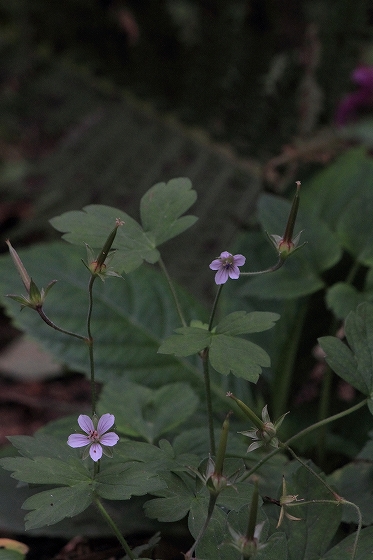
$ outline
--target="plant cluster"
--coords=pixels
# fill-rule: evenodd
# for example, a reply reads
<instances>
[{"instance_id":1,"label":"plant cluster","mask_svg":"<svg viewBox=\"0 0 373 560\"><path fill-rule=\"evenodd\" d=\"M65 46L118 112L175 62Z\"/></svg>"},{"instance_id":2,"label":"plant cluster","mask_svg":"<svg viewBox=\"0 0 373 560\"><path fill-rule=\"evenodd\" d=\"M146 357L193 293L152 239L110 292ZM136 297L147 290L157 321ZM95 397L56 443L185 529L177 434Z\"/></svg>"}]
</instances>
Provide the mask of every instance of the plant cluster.
<instances>
[{"instance_id":1,"label":"plant cluster","mask_svg":"<svg viewBox=\"0 0 373 560\"><path fill-rule=\"evenodd\" d=\"M29 495L24 503L26 529L39 529L72 517L88 515L92 506L98 510L123 547L123 559L148 558L159 539L157 532L143 547L130 548L122 520L129 502L148 519L171 525L186 519L191 545L183 552L186 559L213 560L300 560L362 560L372 553L373 509L365 494L372 492L373 445L368 436L373 410L373 306L372 191L373 163L363 150L354 148L304 188L298 182L292 203L268 194L259 201L258 220L272 241L265 250L258 232L246 233L235 253L224 250L208 265L215 274L216 296L209 314L194 298L172 282L158 247L191 227L197 218L185 214L197 198L189 179L181 178L153 186L140 201L141 224L119 209L95 204L54 218L50 222L76 249L63 243L35 246L18 254L8 240L10 256L1 259L1 291L14 291L18 270L27 295L10 295L5 306L17 325L33 335L71 367L88 373L91 380L91 411L50 424L32 436L9 437L20 455L1 458L0 465L19 481L29 485ZM294 370L312 294L322 294L329 309L329 325L317 342L325 357L318 415L309 422L308 412L292 421ZM327 452L334 446L352 461L328 474ZM329 425L355 417L353 437L328 433ZM336 377L352 389L349 405L337 400L332 390ZM82 269L80 250L85 243L88 257ZM266 311L255 309L255 300L268 307ZM39 279L50 283L46 289L38 289ZM63 281L55 286L51 271ZM298 246L301 231L307 242ZM144 264L159 264L160 272ZM14 302L25 309L20 316ZM260 378L263 388L254 388ZM246 307L237 311L238 301ZM272 360L263 346L271 350Z\"/></svg>"}]
</instances>

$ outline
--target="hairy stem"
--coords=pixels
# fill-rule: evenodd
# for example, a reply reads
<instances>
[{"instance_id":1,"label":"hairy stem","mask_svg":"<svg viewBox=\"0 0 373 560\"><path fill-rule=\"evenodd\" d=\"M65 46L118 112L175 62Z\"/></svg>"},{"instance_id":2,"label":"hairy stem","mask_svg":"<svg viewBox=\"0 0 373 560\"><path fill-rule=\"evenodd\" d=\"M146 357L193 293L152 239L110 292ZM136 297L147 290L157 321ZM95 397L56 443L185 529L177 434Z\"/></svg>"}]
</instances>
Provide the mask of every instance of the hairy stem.
<instances>
[{"instance_id":1,"label":"hairy stem","mask_svg":"<svg viewBox=\"0 0 373 560\"><path fill-rule=\"evenodd\" d=\"M178 314L182 325L183 327L187 326L187 323L185 319L175 288L169 275L166 267L164 262L163 261L161 257L158 262L161 269L166 279L170 289L175 305Z\"/></svg>"},{"instance_id":2,"label":"hairy stem","mask_svg":"<svg viewBox=\"0 0 373 560\"><path fill-rule=\"evenodd\" d=\"M282 446L288 446L295 441L299 439L305 435L325 425L337 420L354 412L358 410L367 404L368 398L367 398L353 406L348 409L318 422L302 430L290 438L279 447L274 449L259 461L256 465L246 472L239 478L238 483L248 478L254 473L264 464L272 457L282 450Z\"/></svg>"},{"instance_id":3,"label":"hairy stem","mask_svg":"<svg viewBox=\"0 0 373 560\"><path fill-rule=\"evenodd\" d=\"M362 527L363 520L360 508L355 504L354 503L347 500L343 499L342 503L346 505L349 505L355 509L358 517L358 524L353 547L352 546L351 560L354 560L356 557L357 550L360 534Z\"/></svg>"},{"instance_id":4,"label":"hairy stem","mask_svg":"<svg viewBox=\"0 0 373 560\"><path fill-rule=\"evenodd\" d=\"M334 498L336 497L336 493L334 491L322 477L315 471L304 461L294 452L292 448L285 444L281 444L281 446L289 452L293 457L296 460L307 470L314 476L318 479L321 484L332 494Z\"/></svg>"},{"instance_id":5,"label":"hairy stem","mask_svg":"<svg viewBox=\"0 0 373 560\"><path fill-rule=\"evenodd\" d=\"M326 366L322 382L319 405L318 416L319 420L322 420L327 417L330 406L331 393L334 374L330 367ZM327 433L327 426L323 426L320 430L317 440L317 451L318 463L321 467L324 463L325 459L325 445Z\"/></svg>"},{"instance_id":6,"label":"hairy stem","mask_svg":"<svg viewBox=\"0 0 373 560\"><path fill-rule=\"evenodd\" d=\"M93 344L93 339L91 329L91 322L93 306L93 286L96 276L92 275L90 278L88 286L88 291L89 301L87 317L87 327L89 356L90 370L91 396L92 415L94 415L96 411L96 394L95 371L94 359Z\"/></svg>"},{"instance_id":7,"label":"hairy stem","mask_svg":"<svg viewBox=\"0 0 373 560\"><path fill-rule=\"evenodd\" d=\"M185 560L190 560L195 550L202 538L206 531L211 519L217 499L218 495L216 494L210 494L207 516L205 521L193 545L189 551L185 555Z\"/></svg>"},{"instance_id":8,"label":"hairy stem","mask_svg":"<svg viewBox=\"0 0 373 560\"><path fill-rule=\"evenodd\" d=\"M218 288L215 298L212 308L209 321L208 330L211 331L213 327L213 324L217 308L218 302L219 301L223 286L223 284L220 284Z\"/></svg>"},{"instance_id":9,"label":"hairy stem","mask_svg":"<svg viewBox=\"0 0 373 560\"><path fill-rule=\"evenodd\" d=\"M130 559L131 560L135 560L135 557L132 552L127 542L119 530L119 529L102 504L100 500L96 496L95 503L97 507L101 514L108 524L117 538L124 550Z\"/></svg>"},{"instance_id":10,"label":"hairy stem","mask_svg":"<svg viewBox=\"0 0 373 560\"><path fill-rule=\"evenodd\" d=\"M328 416L330 407L332 386L334 374L331 368L327 367L323 379L321 390L318 413L318 419L322 420ZM325 458L325 444L327 432L326 425L320 430L317 445L318 464L323 465ZM345 283L352 285L357 273L360 269L360 265L356 260L352 265L345 279ZM330 327L330 333L334 336L340 323L336 317L335 316Z\"/></svg>"},{"instance_id":11,"label":"hairy stem","mask_svg":"<svg viewBox=\"0 0 373 560\"><path fill-rule=\"evenodd\" d=\"M265 274L273 272L277 270L282 267L284 263L284 259L280 256L276 264L269 268L261 271L245 272L240 272L240 277L243 276L251 276Z\"/></svg>"},{"instance_id":12,"label":"hairy stem","mask_svg":"<svg viewBox=\"0 0 373 560\"><path fill-rule=\"evenodd\" d=\"M203 362L203 368L205 387L206 401L208 421L209 434L210 446L210 454L214 456L216 451L213 418L213 414L211 394L210 380L209 367L209 349L205 348L201 354L202 364Z\"/></svg>"},{"instance_id":13,"label":"hairy stem","mask_svg":"<svg viewBox=\"0 0 373 560\"><path fill-rule=\"evenodd\" d=\"M87 337L62 328L58 326L52 321L48 318L43 309L44 308L37 306L36 310L43 321L49 326L61 333L77 338L86 342L87 342Z\"/></svg>"},{"instance_id":14,"label":"hairy stem","mask_svg":"<svg viewBox=\"0 0 373 560\"><path fill-rule=\"evenodd\" d=\"M298 309L297 318L296 322L293 326L291 332L283 346L284 348L279 360L280 364L276 369L272 384L273 403L272 404L274 418L278 418L285 413L291 388L291 383L294 370L294 364L297 353L299 342L302 332L302 328L307 308L307 304L304 300L300 305Z\"/></svg>"}]
</instances>

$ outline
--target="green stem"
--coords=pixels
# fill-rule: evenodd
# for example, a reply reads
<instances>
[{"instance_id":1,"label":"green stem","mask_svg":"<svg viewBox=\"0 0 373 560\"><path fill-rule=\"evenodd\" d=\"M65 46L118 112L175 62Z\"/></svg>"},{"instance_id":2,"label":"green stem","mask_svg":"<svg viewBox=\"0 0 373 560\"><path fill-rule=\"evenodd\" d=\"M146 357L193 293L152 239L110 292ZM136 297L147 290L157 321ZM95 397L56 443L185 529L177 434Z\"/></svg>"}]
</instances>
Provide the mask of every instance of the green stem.
<instances>
[{"instance_id":1,"label":"green stem","mask_svg":"<svg viewBox=\"0 0 373 560\"><path fill-rule=\"evenodd\" d=\"M349 505L355 508L358 516L358 525L355 538L354 545L352 551L351 560L355 560L354 559L356 555L358 542L362 526L362 516L360 508L352 502L348 501L341 497L337 495L324 479L316 472L305 462L287 445L282 446L305 468L314 476L318 479L321 484L337 499L333 500L312 500L308 502L303 502L299 505L310 503L334 503L337 505L343 504L345 505Z\"/></svg>"},{"instance_id":2,"label":"green stem","mask_svg":"<svg viewBox=\"0 0 373 560\"><path fill-rule=\"evenodd\" d=\"M357 550L360 534L362 527L362 516L360 508L355 504L343 498L340 498L335 500L319 499L310 500L287 504L286 508L291 507L314 504L334 504L338 506L343 505L349 505L353 507L356 511L358 518L357 529L355 535L354 544L351 551L351 560L354 560L356 557ZM317 474L311 469L310 469L313 474Z\"/></svg>"},{"instance_id":3,"label":"green stem","mask_svg":"<svg viewBox=\"0 0 373 560\"><path fill-rule=\"evenodd\" d=\"M189 551L185 555L185 560L190 560L192 557L192 555L199 543L206 531L211 519L217 499L218 495L210 494L207 516L205 521L193 545Z\"/></svg>"},{"instance_id":4,"label":"green stem","mask_svg":"<svg viewBox=\"0 0 373 560\"><path fill-rule=\"evenodd\" d=\"M360 508L355 504L352 502L343 499L342 503L346 505L349 505L355 508L356 511L358 516L358 525L355 538L353 547L352 549L351 560L354 560L356 557L357 550L360 534L362 527L363 520Z\"/></svg>"},{"instance_id":5,"label":"green stem","mask_svg":"<svg viewBox=\"0 0 373 560\"><path fill-rule=\"evenodd\" d=\"M37 307L36 310L43 321L49 326L61 333L77 338L86 342L87 342L87 337L62 328L58 326L52 321L49 319L42 308L43 307Z\"/></svg>"},{"instance_id":6,"label":"green stem","mask_svg":"<svg viewBox=\"0 0 373 560\"><path fill-rule=\"evenodd\" d=\"M161 269L166 279L170 289L176 308L178 314L182 325L184 327L188 326L187 325L187 323L184 317L182 309L176 292L175 288L169 275L166 267L164 262L163 261L161 257L158 262Z\"/></svg>"},{"instance_id":7,"label":"green stem","mask_svg":"<svg viewBox=\"0 0 373 560\"><path fill-rule=\"evenodd\" d=\"M318 415L319 420L322 420L327 417L329 409L332 388L332 384L334 375L333 372L329 366L326 366L325 372L323 377L321 390L320 397ZM318 463L321 467L325 462L325 458L326 446L325 446L327 431L327 427L323 426L321 429L317 439L317 451Z\"/></svg>"},{"instance_id":8,"label":"green stem","mask_svg":"<svg viewBox=\"0 0 373 560\"><path fill-rule=\"evenodd\" d=\"M307 470L314 476L319 480L319 481L326 489L329 493L330 492L335 498L336 494L333 490L323 478L315 471L304 461L294 452L292 448L285 444L280 444L280 446L281 446L287 450L293 457L296 460Z\"/></svg>"},{"instance_id":9,"label":"green stem","mask_svg":"<svg viewBox=\"0 0 373 560\"><path fill-rule=\"evenodd\" d=\"M321 389L318 413L318 418L320 421L328 417L329 412L333 379L334 375L331 369L328 366L324 375ZM323 465L325 458L325 445L327 430L325 425L320 431L317 443L317 452L319 465ZM351 267L344 282L351 285L360 267L361 266L356 260ZM338 328L339 321L335 317L330 327L330 332L334 335Z\"/></svg>"},{"instance_id":10,"label":"green stem","mask_svg":"<svg viewBox=\"0 0 373 560\"><path fill-rule=\"evenodd\" d=\"M288 446L295 441L314 430L316 430L325 425L337 420L354 412L358 410L367 404L369 398L367 398L348 409L347 409L330 417L320 421L302 430L290 438L281 445L284 446ZM244 473L237 481L238 482L245 480L258 470L259 468L275 455L282 450L282 447L278 447L269 453L264 457L253 467L249 470Z\"/></svg>"},{"instance_id":11,"label":"green stem","mask_svg":"<svg viewBox=\"0 0 373 560\"><path fill-rule=\"evenodd\" d=\"M276 369L272 384L273 403L272 404L274 418L278 418L285 413L291 390L291 383L294 370L294 364L296 357L300 338L302 334L302 329L307 309L307 304L304 300L298 310L296 322L293 326L291 333L286 339L284 346L284 350L281 354L278 365Z\"/></svg>"},{"instance_id":12,"label":"green stem","mask_svg":"<svg viewBox=\"0 0 373 560\"><path fill-rule=\"evenodd\" d=\"M88 347L89 351L90 375L91 393L91 397L92 415L94 415L96 411L96 394L95 371L94 360L93 343L93 339L91 329L91 322L93 306L93 284L97 276L91 275L88 286L89 304L88 306L87 321Z\"/></svg>"},{"instance_id":13,"label":"green stem","mask_svg":"<svg viewBox=\"0 0 373 560\"><path fill-rule=\"evenodd\" d=\"M223 288L223 284L220 284L218 288L215 298L212 308L211 312L208 326L208 330L211 331L213 327L213 323L216 312L219 299Z\"/></svg>"},{"instance_id":14,"label":"green stem","mask_svg":"<svg viewBox=\"0 0 373 560\"><path fill-rule=\"evenodd\" d=\"M202 360L205 389L208 422L210 446L210 454L214 456L216 451L213 419L213 414L211 392L211 386L209 368L209 348L207 347L199 354ZM213 327L213 323L219 299L222 291L223 284L218 286L218 288L212 308L209 321L208 329L211 333Z\"/></svg>"},{"instance_id":15,"label":"green stem","mask_svg":"<svg viewBox=\"0 0 373 560\"><path fill-rule=\"evenodd\" d=\"M330 423L346 416L358 410L367 404L369 398L365 398L364 400L349 408L341 412L320 421L302 430L298 433L288 439L285 443L285 445L288 445L299 439L303 436L321 427Z\"/></svg>"},{"instance_id":16,"label":"green stem","mask_svg":"<svg viewBox=\"0 0 373 560\"><path fill-rule=\"evenodd\" d=\"M240 271L240 277L243 276L251 276L265 274L273 272L277 270L282 267L285 261L284 257L279 256L277 263L271 267L267 269L261 271L257 271L249 272Z\"/></svg>"},{"instance_id":17,"label":"green stem","mask_svg":"<svg viewBox=\"0 0 373 560\"><path fill-rule=\"evenodd\" d=\"M133 554L127 542L119 530L117 526L104 507L97 497L95 499L95 503L101 514L108 524L117 538L126 553L131 560L135 560L136 557Z\"/></svg>"},{"instance_id":18,"label":"green stem","mask_svg":"<svg viewBox=\"0 0 373 560\"><path fill-rule=\"evenodd\" d=\"M212 405L211 390L209 368L209 349L205 348L201 354L202 361L203 365L203 369L205 386L206 404L207 408L208 424L209 431L210 449L210 454L214 456L216 451L213 418L213 410Z\"/></svg>"}]
</instances>

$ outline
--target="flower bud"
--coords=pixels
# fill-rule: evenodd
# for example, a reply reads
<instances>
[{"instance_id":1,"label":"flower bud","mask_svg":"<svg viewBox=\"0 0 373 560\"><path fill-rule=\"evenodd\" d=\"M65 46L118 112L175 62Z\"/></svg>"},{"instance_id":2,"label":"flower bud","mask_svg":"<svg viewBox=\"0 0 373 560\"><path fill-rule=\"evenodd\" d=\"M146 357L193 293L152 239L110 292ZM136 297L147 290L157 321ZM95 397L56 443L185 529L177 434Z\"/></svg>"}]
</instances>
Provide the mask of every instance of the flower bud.
<instances>
[{"instance_id":1,"label":"flower bud","mask_svg":"<svg viewBox=\"0 0 373 560\"><path fill-rule=\"evenodd\" d=\"M110 233L104 245L97 258L97 267L101 272L101 267L104 263L105 259L107 258L117 233L117 229L124 224L124 222L118 219L116 219L116 223L114 228Z\"/></svg>"},{"instance_id":2,"label":"flower bud","mask_svg":"<svg viewBox=\"0 0 373 560\"><path fill-rule=\"evenodd\" d=\"M10 254L12 259L25 287L27 292L27 296L19 295L6 295L10 298L21 304L21 309L28 307L35 310L41 309L48 293L51 287L58 281L54 280L49 283L44 291L43 287L40 291L32 279L28 274L18 254L12 246L8 239L6 242L9 248Z\"/></svg>"},{"instance_id":3,"label":"flower bud","mask_svg":"<svg viewBox=\"0 0 373 560\"><path fill-rule=\"evenodd\" d=\"M28 294L29 293L31 280L18 254L12 246L9 240L6 240L6 245L7 243L9 249L10 255L17 270L25 287L25 288Z\"/></svg>"},{"instance_id":4,"label":"flower bud","mask_svg":"<svg viewBox=\"0 0 373 560\"><path fill-rule=\"evenodd\" d=\"M103 282L107 276L111 276L120 277L120 275L113 271L108 265L115 252L110 250L115 239L118 227L122 226L124 222L116 218L115 228L110 233L102 249L97 257L95 255L91 247L86 244L87 254L87 263L83 262L83 263L90 272L93 277L99 277Z\"/></svg>"},{"instance_id":5,"label":"flower bud","mask_svg":"<svg viewBox=\"0 0 373 560\"><path fill-rule=\"evenodd\" d=\"M282 237L275 234L268 235L269 239L276 249L281 260L285 260L288 256L298 248L299 239L302 232L298 233L293 239L293 233L297 215L299 206L299 193L301 182L297 180L296 185L297 185L296 192L294 196L284 235Z\"/></svg>"},{"instance_id":6,"label":"flower bud","mask_svg":"<svg viewBox=\"0 0 373 560\"><path fill-rule=\"evenodd\" d=\"M211 475L207 478L206 482L206 486L211 493L216 495L220 493L222 489L231 484L226 477L222 475L225 456L226 452L227 442L229 430L229 418L232 412L229 412L226 417L223 423L222 430L219 443L214 470Z\"/></svg>"},{"instance_id":7,"label":"flower bud","mask_svg":"<svg viewBox=\"0 0 373 560\"><path fill-rule=\"evenodd\" d=\"M261 430L264 428L264 424L262 420L260 420L258 416L244 403L233 395L233 393L229 392L226 395L226 396L233 399L244 413L254 424L257 428Z\"/></svg>"}]
</instances>

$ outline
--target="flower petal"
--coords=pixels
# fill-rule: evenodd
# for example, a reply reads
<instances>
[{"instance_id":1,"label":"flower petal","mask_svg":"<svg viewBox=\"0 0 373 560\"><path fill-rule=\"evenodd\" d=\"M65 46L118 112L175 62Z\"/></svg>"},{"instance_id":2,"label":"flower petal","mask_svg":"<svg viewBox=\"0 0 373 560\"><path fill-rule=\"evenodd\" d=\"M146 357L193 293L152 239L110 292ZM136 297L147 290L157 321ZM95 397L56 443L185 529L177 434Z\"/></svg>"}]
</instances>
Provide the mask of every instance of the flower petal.
<instances>
[{"instance_id":1,"label":"flower petal","mask_svg":"<svg viewBox=\"0 0 373 560\"><path fill-rule=\"evenodd\" d=\"M215 282L217 285L224 284L228 279L228 270L227 270L223 268L221 269L219 269L215 276Z\"/></svg>"},{"instance_id":2,"label":"flower petal","mask_svg":"<svg viewBox=\"0 0 373 560\"><path fill-rule=\"evenodd\" d=\"M117 434L113 432L110 432L105 434L100 438L100 442L102 445L109 446L115 446L119 439L119 437Z\"/></svg>"},{"instance_id":3,"label":"flower petal","mask_svg":"<svg viewBox=\"0 0 373 560\"><path fill-rule=\"evenodd\" d=\"M81 434L71 434L68 438L67 443L70 447L75 448L82 447L87 445L90 443L89 440L88 436Z\"/></svg>"},{"instance_id":4,"label":"flower petal","mask_svg":"<svg viewBox=\"0 0 373 560\"><path fill-rule=\"evenodd\" d=\"M220 255L220 259L225 259L233 256L232 255L232 254L226 251L223 251Z\"/></svg>"},{"instance_id":5,"label":"flower petal","mask_svg":"<svg viewBox=\"0 0 373 560\"><path fill-rule=\"evenodd\" d=\"M78 418L78 423L81 429L87 433L88 434L93 431L95 430L95 428L91 418L89 416L85 415L80 415Z\"/></svg>"},{"instance_id":6,"label":"flower petal","mask_svg":"<svg viewBox=\"0 0 373 560\"><path fill-rule=\"evenodd\" d=\"M221 268L222 264L221 260L219 259L215 259L210 263L209 268L212 270L219 270Z\"/></svg>"},{"instance_id":7,"label":"flower petal","mask_svg":"<svg viewBox=\"0 0 373 560\"><path fill-rule=\"evenodd\" d=\"M106 431L112 427L115 421L115 416L109 413L106 413L100 417L97 427L97 431L99 435L100 436L106 432Z\"/></svg>"},{"instance_id":8,"label":"flower petal","mask_svg":"<svg viewBox=\"0 0 373 560\"><path fill-rule=\"evenodd\" d=\"M228 269L228 271L229 277L232 279L238 279L240 274L239 268L234 264Z\"/></svg>"},{"instance_id":9,"label":"flower petal","mask_svg":"<svg viewBox=\"0 0 373 560\"><path fill-rule=\"evenodd\" d=\"M236 254L238 255L234 255L233 260L234 260L234 264L238 266L242 266L244 265L246 261L246 257L241 254Z\"/></svg>"},{"instance_id":10,"label":"flower petal","mask_svg":"<svg viewBox=\"0 0 373 560\"><path fill-rule=\"evenodd\" d=\"M102 458L102 448L100 444L98 443L94 443L90 446L90 450L89 453L92 460L96 462L97 461Z\"/></svg>"}]
</instances>

